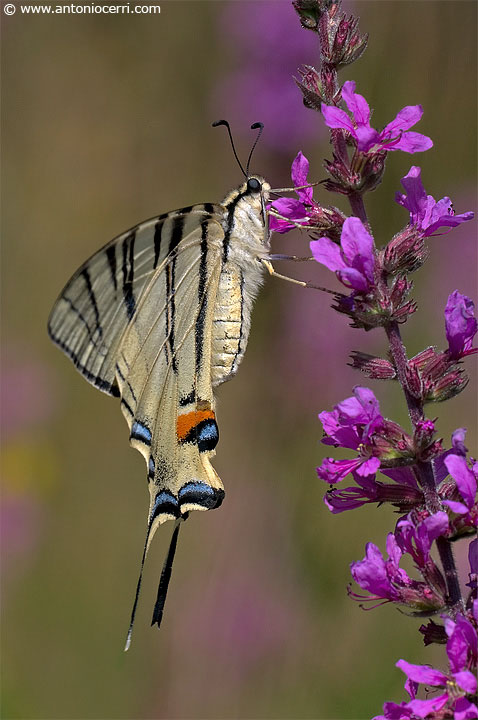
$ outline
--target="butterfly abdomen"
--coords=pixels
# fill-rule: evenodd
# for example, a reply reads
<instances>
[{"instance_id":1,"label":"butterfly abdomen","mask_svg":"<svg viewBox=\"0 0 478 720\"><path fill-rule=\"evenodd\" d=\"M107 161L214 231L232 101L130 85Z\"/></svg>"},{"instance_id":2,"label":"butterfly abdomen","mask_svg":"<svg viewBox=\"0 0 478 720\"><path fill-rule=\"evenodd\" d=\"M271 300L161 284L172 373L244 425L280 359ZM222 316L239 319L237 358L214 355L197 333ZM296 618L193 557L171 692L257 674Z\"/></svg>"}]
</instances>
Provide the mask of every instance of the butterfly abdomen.
<instances>
[{"instance_id":1,"label":"butterfly abdomen","mask_svg":"<svg viewBox=\"0 0 478 720\"><path fill-rule=\"evenodd\" d=\"M268 239L264 230L262 197L250 192L246 182L241 188L231 193L223 202L224 212L223 224L224 234L222 264L215 303L213 317L211 351L211 376L213 387L218 385L234 376L244 355L250 330L250 322L253 302L263 281L263 266L259 259L268 255Z\"/></svg>"},{"instance_id":2,"label":"butterfly abdomen","mask_svg":"<svg viewBox=\"0 0 478 720\"><path fill-rule=\"evenodd\" d=\"M247 344L250 328L250 320L253 300L262 281L262 267L257 263L256 273L257 277L245 273L242 268L230 261L221 273L215 308L212 335L211 374L213 387L234 376L243 357Z\"/></svg>"}]
</instances>

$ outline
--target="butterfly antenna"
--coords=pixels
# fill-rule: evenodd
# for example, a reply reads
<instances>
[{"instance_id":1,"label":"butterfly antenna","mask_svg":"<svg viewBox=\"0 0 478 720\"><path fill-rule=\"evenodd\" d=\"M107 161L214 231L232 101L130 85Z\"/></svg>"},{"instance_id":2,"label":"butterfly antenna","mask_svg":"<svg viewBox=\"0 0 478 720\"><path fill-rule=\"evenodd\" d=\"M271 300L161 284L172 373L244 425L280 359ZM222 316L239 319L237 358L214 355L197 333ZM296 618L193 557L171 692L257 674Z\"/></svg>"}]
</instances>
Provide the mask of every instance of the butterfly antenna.
<instances>
[{"instance_id":1,"label":"butterfly antenna","mask_svg":"<svg viewBox=\"0 0 478 720\"><path fill-rule=\"evenodd\" d=\"M182 521L187 518L187 513L184 517L180 517L176 521L167 555L161 573L157 597L153 613L151 625L157 624L159 629L161 624L167 593L172 571L172 567L176 550L180 526Z\"/></svg>"},{"instance_id":2,"label":"butterfly antenna","mask_svg":"<svg viewBox=\"0 0 478 720\"><path fill-rule=\"evenodd\" d=\"M213 127L224 125L227 129L234 155L244 176L247 178L248 176L241 163L238 157L235 147L229 123L225 120L219 120L212 123Z\"/></svg>"},{"instance_id":3,"label":"butterfly antenna","mask_svg":"<svg viewBox=\"0 0 478 720\"><path fill-rule=\"evenodd\" d=\"M246 167L246 171L247 175L245 176L249 177L249 170L251 158L260 138L264 128L264 124L260 122L255 123L251 125L251 130L259 129L259 131L250 152Z\"/></svg>"},{"instance_id":4,"label":"butterfly antenna","mask_svg":"<svg viewBox=\"0 0 478 720\"><path fill-rule=\"evenodd\" d=\"M147 552L149 538L152 525L151 521L148 526L142 559L141 564L139 576L137 584L135 598L132 611L130 623L125 646L124 651L126 652L130 647L135 616L139 598L140 590L142 582L143 571Z\"/></svg>"}]
</instances>

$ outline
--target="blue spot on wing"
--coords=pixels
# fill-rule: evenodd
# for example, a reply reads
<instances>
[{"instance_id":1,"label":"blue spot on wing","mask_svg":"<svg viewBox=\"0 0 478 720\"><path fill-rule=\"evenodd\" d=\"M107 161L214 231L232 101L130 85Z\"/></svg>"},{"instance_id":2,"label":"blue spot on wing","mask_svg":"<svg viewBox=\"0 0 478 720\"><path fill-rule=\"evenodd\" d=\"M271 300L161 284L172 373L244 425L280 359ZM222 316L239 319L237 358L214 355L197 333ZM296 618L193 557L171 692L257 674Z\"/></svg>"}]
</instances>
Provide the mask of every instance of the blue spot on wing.
<instances>
[{"instance_id":1,"label":"blue spot on wing","mask_svg":"<svg viewBox=\"0 0 478 720\"><path fill-rule=\"evenodd\" d=\"M224 497L224 491L215 489L206 483L198 481L196 482L189 482L182 486L178 493L179 503L182 505L191 503L200 505L208 509L212 509L217 507L221 504Z\"/></svg>"},{"instance_id":2,"label":"blue spot on wing","mask_svg":"<svg viewBox=\"0 0 478 720\"><path fill-rule=\"evenodd\" d=\"M161 491L156 497L155 503L151 515L150 522L156 517L161 514L170 514L176 517L179 517L179 507L178 500L170 493L166 491Z\"/></svg>"},{"instance_id":3,"label":"blue spot on wing","mask_svg":"<svg viewBox=\"0 0 478 720\"><path fill-rule=\"evenodd\" d=\"M148 465L149 477L154 478L155 472L155 465L154 458L151 456L150 456Z\"/></svg>"},{"instance_id":4,"label":"blue spot on wing","mask_svg":"<svg viewBox=\"0 0 478 720\"><path fill-rule=\"evenodd\" d=\"M217 445L219 438L218 428L216 423L213 419L204 423L202 423L198 426L197 439L198 450L204 452L204 451L213 450Z\"/></svg>"},{"instance_id":5,"label":"blue spot on wing","mask_svg":"<svg viewBox=\"0 0 478 720\"><path fill-rule=\"evenodd\" d=\"M151 445L152 436L151 432L147 426L143 424L138 421L135 421L132 426L131 433L130 437L138 440L142 442L147 445Z\"/></svg>"}]
</instances>

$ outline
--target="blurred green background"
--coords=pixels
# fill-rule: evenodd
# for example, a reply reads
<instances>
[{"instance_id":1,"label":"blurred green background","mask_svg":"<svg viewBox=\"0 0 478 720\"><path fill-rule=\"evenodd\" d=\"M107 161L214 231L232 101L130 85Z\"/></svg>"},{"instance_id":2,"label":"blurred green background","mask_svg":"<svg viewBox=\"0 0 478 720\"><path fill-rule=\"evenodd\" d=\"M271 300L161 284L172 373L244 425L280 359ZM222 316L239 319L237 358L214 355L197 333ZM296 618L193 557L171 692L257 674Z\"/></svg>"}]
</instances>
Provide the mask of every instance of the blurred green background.
<instances>
[{"instance_id":1,"label":"blurred green background","mask_svg":"<svg viewBox=\"0 0 478 720\"><path fill-rule=\"evenodd\" d=\"M171 528L160 531L148 558L131 651L122 653L146 528L147 496L143 458L128 447L128 433L117 402L91 388L47 338L46 319L56 296L76 267L106 241L141 220L176 207L220 199L242 179L223 131L209 127L220 116L231 120L241 158L247 157L252 138L249 124L262 119L267 125L252 166L276 187L288 183L290 162L300 148L311 160L311 179L323 179L322 160L330 154L320 116L304 108L291 79L299 63L318 64L315 36L301 29L288 2L181 2L161 2L161 15L2 15L2 171L3 175L2 356L3 493L2 498L2 592L3 718L367 718L379 712L385 699L403 700L403 674L393 666L401 656L412 662L443 662L443 652L423 647L417 629L421 622L387 606L365 613L345 594L350 562L362 558L367 540L383 546L397 519L389 508L368 507L333 517L325 508L315 470L324 453L317 413L350 395L353 385L365 381L345 365L351 349L384 352L384 335L348 330L346 319L331 312L327 297L270 278L256 304L248 353L236 379L218 390L221 440L214 463L226 487L226 500L218 512L194 514L182 531L161 633L148 627L160 570ZM422 103L425 113L417 130L433 137L435 148L421 155L390 154L384 184L366 201L378 245L407 223L407 213L392 200L411 164L420 164L425 188L438 199L449 194L459 212L476 208L476 2L361 2L344 8L361 16L361 29L371 34L366 56L341 73L341 81L353 78L374 109L374 126L385 126L404 105ZM443 309L450 291L457 289L476 298L476 230L472 222L430 241L431 261L414 277L420 310L403 330L410 355L431 343L444 346ZM439 432L447 443L455 427L467 426L471 448L476 432L476 373L463 396L429 411L439 416ZM401 394L393 387L372 383L387 417L407 423ZM273 241L276 251L304 253L307 239L291 234ZM317 266L279 268L322 284L333 280ZM461 573L466 574L466 541L456 548ZM347 209L342 200L318 190L315 197Z\"/></svg>"}]
</instances>

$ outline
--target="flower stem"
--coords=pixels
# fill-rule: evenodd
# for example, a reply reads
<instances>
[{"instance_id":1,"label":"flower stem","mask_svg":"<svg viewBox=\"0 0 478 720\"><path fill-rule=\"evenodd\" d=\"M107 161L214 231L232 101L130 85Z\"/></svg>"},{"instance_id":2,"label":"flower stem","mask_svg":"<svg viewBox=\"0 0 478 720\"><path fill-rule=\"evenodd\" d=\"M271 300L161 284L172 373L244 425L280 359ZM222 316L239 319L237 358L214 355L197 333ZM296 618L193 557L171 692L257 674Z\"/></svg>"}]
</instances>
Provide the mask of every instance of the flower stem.
<instances>
[{"instance_id":1,"label":"flower stem","mask_svg":"<svg viewBox=\"0 0 478 720\"><path fill-rule=\"evenodd\" d=\"M349 202L352 210L353 215L357 217L361 220L363 224L368 226L368 220L366 212L362 194L357 192L353 192L348 195Z\"/></svg>"},{"instance_id":2,"label":"flower stem","mask_svg":"<svg viewBox=\"0 0 478 720\"><path fill-rule=\"evenodd\" d=\"M424 416L422 401L409 392L407 380L407 371L408 361L405 348L401 338L400 330L397 322L391 322L385 328L389 342L391 354L394 360L398 378L406 399L410 419L414 428ZM448 595L448 601L451 607L463 612L464 606L450 540L440 536L436 541L447 585ZM423 491L426 506L430 513L437 513L441 508L441 502L437 492L433 466L431 462L419 462L415 466L415 472L418 481Z\"/></svg>"},{"instance_id":3,"label":"flower stem","mask_svg":"<svg viewBox=\"0 0 478 720\"><path fill-rule=\"evenodd\" d=\"M391 322L385 328L389 342L391 351L396 367L398 379L402 387L406 400L410 418L414 428L419 421L423 419L423 406L421 402L409 392L407 378L408 359L406 353L401 337L400 330L397 322Z\"/></svg>"},{"instance_id":4,"label":"flower stem","mask_svg":"<svg viewBox=\"0 0 478 720\"><path fill-rule=\"evenodd\" d=\"M448 604L458 612L464 612L465 608L463 599L461 593L456 566L453 554L452 545L450 541L443 537L437 537L436 542L437 548L439 553L447 585L448 593Z\"/></svg>"}]
</instances>

